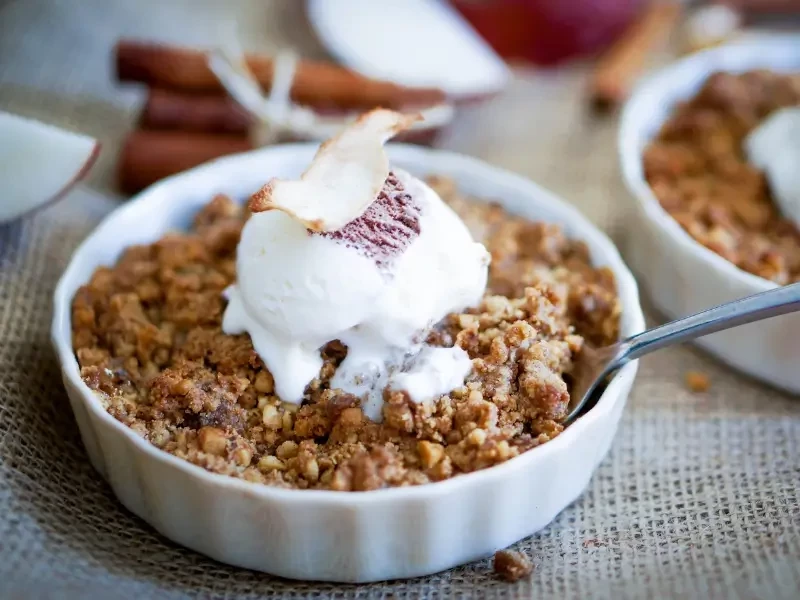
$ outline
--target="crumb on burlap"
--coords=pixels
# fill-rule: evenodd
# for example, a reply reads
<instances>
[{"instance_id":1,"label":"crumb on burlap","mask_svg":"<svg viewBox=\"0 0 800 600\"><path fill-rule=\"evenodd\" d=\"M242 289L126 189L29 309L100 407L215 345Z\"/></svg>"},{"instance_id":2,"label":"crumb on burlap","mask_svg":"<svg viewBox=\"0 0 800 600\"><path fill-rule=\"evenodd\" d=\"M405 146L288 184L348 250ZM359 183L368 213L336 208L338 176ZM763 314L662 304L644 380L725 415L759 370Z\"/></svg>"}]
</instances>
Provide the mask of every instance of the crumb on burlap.
<instances>
[{"instance_id":1,"label":"crumb on burlap","mask_svg":"<svg viewBox=\"0 0 800 600\"><path fill-rule=\"evenodd\" d=\"M708 375L699 371L692 370L685 373L685 381L688 388L691 392L700 393L708 391L711 383Z\"/></svg>"},{"instance_id":2,"label":"crumb on burlap","mask_svg":"<svg viewBox=\"0 0 800 600\"><path fill-rule=\"evenodd\" d=\"M531 574L533 567L531 560L523 553L515 550L500 550L495 553L493 564L495 573L501 578L507 581L514 582L526 577Z\"/></svg>"}]
</instances>

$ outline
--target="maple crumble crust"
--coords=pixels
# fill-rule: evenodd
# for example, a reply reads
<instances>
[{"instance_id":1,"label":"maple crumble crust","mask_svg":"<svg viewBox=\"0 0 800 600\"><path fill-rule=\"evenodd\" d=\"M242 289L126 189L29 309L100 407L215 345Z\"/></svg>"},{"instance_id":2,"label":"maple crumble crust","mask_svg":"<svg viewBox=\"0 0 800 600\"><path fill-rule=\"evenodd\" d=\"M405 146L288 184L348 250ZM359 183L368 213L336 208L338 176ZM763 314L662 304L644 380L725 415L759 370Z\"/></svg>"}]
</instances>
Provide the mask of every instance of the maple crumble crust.
<instances>
[{"instance_id":1,"label":"maple crumble crust","mask_svg":"<svg viewBox=\"0 0 800 600\"><path fill-rule=\"evenodd\" d=\"M73 343L84 381L94 390L109 413L157 447L213 472L273 486L357 491L434 482L501 463L554 438L562 431L569 398L567 381L573 360L584 342L606 344L618 339L621 309L612 272L606 268L592 268L585 244L567 239L559 226L529 221L509 215L499 205L474 203L461 196L452 181L434 177L429 183L459 213L476 238L492 253L488 291L479 307L446 317L431 334L427 342L442 346L460 345L474 361L465 386L435 400L415 405L404 392L386 391L382 424L365 419L356 397L328 387L328 382L347 350L336 341L323 348L324 364L318 378L308 386L302 406L284 403L275 396L273 379L253 349L249 335L225 335L220 328L225 304L222 292L235 278L235 249L247 213L225 196L217 196L196 215L190 233L170 233L153 244L128 248L113 268L100 267L76 294L72 306Z\"/></svg>"},{"instance_id":2,"label":"maple crumble crust","mask_svg":"<svg viewBox=\"0 0 800 600\"><path fill-rule=\"evenodd\" d=\"M679 105L643 154L645 176L660 204L694 239L744 270L782 285L800 281L800 232L791 220L782 217L771 196L764 173L748 162L742 146L744 138L773 112L781 108L800 104L800 74L779 74L764 69L737 74L719 72L710 76L695 97Z\"/></svg>"}]
</instances>

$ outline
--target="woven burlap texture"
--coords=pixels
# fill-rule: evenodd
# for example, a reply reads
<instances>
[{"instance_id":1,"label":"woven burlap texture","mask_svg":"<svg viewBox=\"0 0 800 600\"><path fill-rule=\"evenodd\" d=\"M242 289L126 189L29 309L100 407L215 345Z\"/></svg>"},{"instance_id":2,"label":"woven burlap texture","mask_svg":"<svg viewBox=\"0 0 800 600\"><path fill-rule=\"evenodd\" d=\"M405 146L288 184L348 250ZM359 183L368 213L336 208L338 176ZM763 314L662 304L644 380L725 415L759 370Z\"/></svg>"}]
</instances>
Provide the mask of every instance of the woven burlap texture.
<instances>
[{"instance_id":1,"label":"woven burlap texture","mask_svg":"<svg viewBox=\"0 0 800 600\"><path fill-rule=\"evenodd\" d=\"M101 138L105 152L89 181L56 205L21 222L0 227L0 587L1 598L168 598L201 597L252 598L484 597L621 598L800 598L800 402L734 373L699 352L687 348L668 350L645 360L612 451L600 467L585 494L544 531L516 545L532 555L536 567L530 580L508 585L494 580L488 560L417 580L359 586L291 582L222 565L170 543L121 507L86 458L48 340L52 290L73 249L101 218L123 201L113 193L113 165L122 134L132 126L141 98L139 90L120 89L111 81L109 53L114 40L122 34L199 44L213 42L224 19L235 18L247 47L269 50L289 44L307 55L321 54L305 23L299 2L132 2L22 0L0 3L0 107L81 130ZM616 235L623 234L626 199L616 172L613 120L599 121L585 115L580 66L550 73L521 73L508 92L489 104L466 109L443 144L528 175L579 206L600 225ZM685 390L682 377L689 368L709 373L713 385L707 394L694 395Z\"/></svg>"}]
</instances>

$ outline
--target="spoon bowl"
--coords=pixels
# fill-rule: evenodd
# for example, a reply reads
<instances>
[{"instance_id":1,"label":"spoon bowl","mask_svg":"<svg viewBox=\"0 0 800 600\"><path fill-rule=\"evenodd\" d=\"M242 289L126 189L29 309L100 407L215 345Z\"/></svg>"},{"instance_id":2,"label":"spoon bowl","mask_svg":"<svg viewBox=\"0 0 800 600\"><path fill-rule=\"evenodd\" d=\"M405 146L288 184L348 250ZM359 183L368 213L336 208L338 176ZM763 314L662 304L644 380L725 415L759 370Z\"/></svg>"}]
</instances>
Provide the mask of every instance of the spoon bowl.
<instances>
[{"instance_id":1,"label":"spoon bowl","mask_svg":"<svg viewBox=\"0 0 800 600\"><path fill-rule=\"evenodd\" d=\"M602 383L626 363L656 350L730 328L800 310L800 282L749 296L714 307L691 316L685 317L651 329L608 346L597 348L584 346L572 376L572 389L568 415L564 424L572 422L586 409L595 392Z\"/></svg>"}]
</instances>

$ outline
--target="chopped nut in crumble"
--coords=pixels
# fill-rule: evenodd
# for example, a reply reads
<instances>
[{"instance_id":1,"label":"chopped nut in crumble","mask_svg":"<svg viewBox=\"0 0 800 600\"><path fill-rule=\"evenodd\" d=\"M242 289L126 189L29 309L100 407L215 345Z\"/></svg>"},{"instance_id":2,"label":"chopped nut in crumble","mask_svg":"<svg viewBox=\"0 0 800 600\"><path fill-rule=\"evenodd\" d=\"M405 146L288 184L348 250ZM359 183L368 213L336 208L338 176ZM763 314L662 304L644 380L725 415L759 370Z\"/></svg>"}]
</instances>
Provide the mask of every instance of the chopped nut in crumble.
<instances>
[{"instance_id":1,"label":"chopped nut in crumble","mask_svg":"<svg viewBox=\"0 0 800 600\"><path fill-rule=\"evenodd\" d=\"M710 76L695 97L678 106L644 154L645 176L662 206L697 241L744 270L782 285L800 281L800 232L792 221L783 217L774 203L764 174L747 161L743 147L744 138L772 113L781 108L800 104L800 74L782 74L760 70L736 74L719 72Z\"/></svg>"},{"instance_id":2,"label":"chopped nut in crumble","mask_svg":"<svg viewBox=\"0 0 800 600\"><path fill-rule=\"evenodd\" d=\"M530 575L533 569L533 565L529 558L521 552L512 550L502 550L495 553L493 564L495 573L504 580L514 582Z\"/></svg>"},{"instance_id":3,"label":"chopped nut in crumble","mask_svg":"<svg viewBox=\"0 0 800 600\"><path fill-rule=\"evenodd\" d=\"M707 374L697 371L688 371L685 376L686 384L690 391L697 393L707 392L710 387L710 380Z\"/></svg>"},{"instance_id":4,"label":"chopped nut in crumble","mask_svg":"<svg viewBox=\"0 0 800 600\"><path fill-rule=\"evenodd\" d=\"M465 385L433 401L414 403L405 392L385 390L382 424L365 418L357 397L329 387L329 381L348 350L336 341L322 348L323 368L307 388L301 405L282 402L275 392L274 381L246 335L226 335L220 327L225 304L222 292L235 278L235 248L247 214L227 197L217 196L196 216L190 233L171 233L153 244L128 248L114 267L98 269L75 296L72 307L73 343L84 381L97 392L109 413L161 449L209 470L259 483L289 488L361 491L434 482L503 462L560 435L570 395L565 378L584 343L607 344L618 338L620 309L612 273L606 268L593 268L585 244L568 239L559 227L512 217L497 205L474 203L460 196L452 182L438 178L430 182L492 253L489 287L481 304L460 314L451 314L436 326L426 342L436 346L461 346L474 362Z\"/></svg>"}]
</instances>

